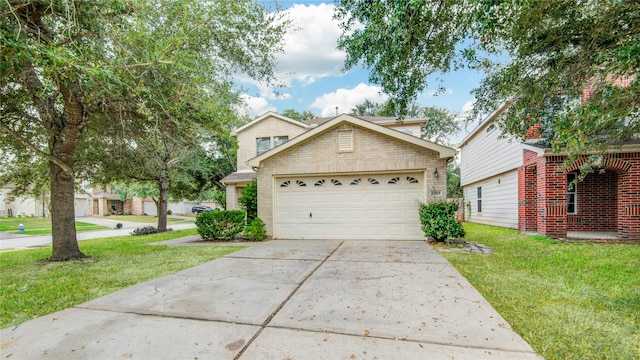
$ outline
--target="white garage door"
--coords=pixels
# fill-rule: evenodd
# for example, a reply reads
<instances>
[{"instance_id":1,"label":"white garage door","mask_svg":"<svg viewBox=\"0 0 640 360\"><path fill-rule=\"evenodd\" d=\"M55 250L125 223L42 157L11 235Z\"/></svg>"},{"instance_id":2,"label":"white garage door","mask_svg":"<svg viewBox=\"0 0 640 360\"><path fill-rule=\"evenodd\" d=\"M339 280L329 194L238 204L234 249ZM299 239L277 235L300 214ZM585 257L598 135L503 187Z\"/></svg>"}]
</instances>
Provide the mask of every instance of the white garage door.
<instances>
[{"instance_id":1,"label":"white garage door","mask_svg":"<svg viewBox=\"0 0 640 360\"><path fill-rule=\"evenodd\" d=\"M424 239L418 216L418 205L424 198L423 173L400 173L398 174L358 174L343 176L297 177L276 178L275 221L274 236L281 239L373 239L400 240L417 240Z\"/></svg>"},{"instance_id":2,"label":"white garage door","mask_svg":"<svg viewBox=\"0 0 640 360\"><path fill-rule=\"evenodd\" d=\"M149 216L157 216L157 205L152 201L147 201L143 203L144 214L145 214Z\"/></svg>"},{"instance_id":3,"label":"white garage door","mask_svg":"<svg viewBox=\"0 0 640 360\"><path fill-rule=\"evenodd\" d=\"M74 201L74 205L75 217L85 217L89 215L90 204L90 200L81 198L76 198Z\"/></svg>"}]
</instances>

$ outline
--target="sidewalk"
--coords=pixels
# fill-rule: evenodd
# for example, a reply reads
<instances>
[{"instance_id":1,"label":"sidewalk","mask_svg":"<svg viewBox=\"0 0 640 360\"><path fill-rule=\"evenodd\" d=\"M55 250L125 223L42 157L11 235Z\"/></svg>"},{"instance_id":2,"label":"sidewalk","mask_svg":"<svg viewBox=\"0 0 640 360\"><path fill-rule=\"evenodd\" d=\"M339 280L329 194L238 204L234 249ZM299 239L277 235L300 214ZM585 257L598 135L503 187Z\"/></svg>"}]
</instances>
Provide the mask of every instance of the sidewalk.
<instances>
[{"instance_id":1,"label":"sidewalk","mask_svg":"<svg viewBox=\"0 0 640 360\"><path fill-rule=\"evenodd\" d=\"M154 223L127 222L95 217L82 217L75 220L109 227L112 229L86 231L77 233L77 240L80 241L108 237L128 235L136 228L149 225L158 226ZM35 235L13 234L9 232L0 232L0 251L25 249L41 247L51 246L52 242L51 235ZM176 230L191 228L195 228L195 222L188 223L168 224L168 227ZM119 229L115 228L118 223L124 225Z\"/></svg>"}]
</instances>

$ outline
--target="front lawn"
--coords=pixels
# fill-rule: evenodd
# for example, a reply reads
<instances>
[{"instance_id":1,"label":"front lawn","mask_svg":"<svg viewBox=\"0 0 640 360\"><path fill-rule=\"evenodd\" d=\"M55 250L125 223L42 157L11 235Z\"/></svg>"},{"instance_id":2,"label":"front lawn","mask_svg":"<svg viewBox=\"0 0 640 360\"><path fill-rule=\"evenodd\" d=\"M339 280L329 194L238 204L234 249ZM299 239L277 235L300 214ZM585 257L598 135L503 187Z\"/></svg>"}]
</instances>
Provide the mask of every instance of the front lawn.
<instances>
[{"instance_id":1,"label":"front lawn","mask_svg":"<svg viewBox=\"0 0 640 360\"><path fill-rule=\"evenodd\" d=\"M83 260L67 262L49 262L43 259L51 256L51 248L46 248L0 253L0 305L0 328L5 328L91 300L114 292L141 282L167 275L223 256L241 249L244 247L208 246L201 247L183 246L152 246L148 243L198 234L196 228L142 236L124 236L83 241L79 243L81 251L89 257Z\"/></svg>"},{"instance_id":2,"label":"front lawn","mask_svg":"<svg viewBox=\"0 0 640 360\"><path fill-rule=\"evenodd\" d=\"M23 224L25 226L25 230L24 234L29 235L38 235L51 234L51 219L30 217L17 218L14 217L10 218L0 218L0 231L10 231L14 234L18 234L18 228L19 224ZM94 230L111 229L108 227L82 222L76 222L76 231L80 232L84 231Z\"/></svg>"},{"instance_id":3,"label":"front lawn","mask_svg":"<svg viewBox=\"0 0 640 360\"><path fill-rule=\"evenodd\" d=\"M463 225L467 233L466 240L481 243L492 247L497 253L490 255L484 255L455 252L442 253L482 294L525 340L542 356L547 359L640 359L640 244L603 244L580 242L563 242L550 240L546 237L521 235L518 231L476 224L468 223Z\"/></svg>"}]
</instances>

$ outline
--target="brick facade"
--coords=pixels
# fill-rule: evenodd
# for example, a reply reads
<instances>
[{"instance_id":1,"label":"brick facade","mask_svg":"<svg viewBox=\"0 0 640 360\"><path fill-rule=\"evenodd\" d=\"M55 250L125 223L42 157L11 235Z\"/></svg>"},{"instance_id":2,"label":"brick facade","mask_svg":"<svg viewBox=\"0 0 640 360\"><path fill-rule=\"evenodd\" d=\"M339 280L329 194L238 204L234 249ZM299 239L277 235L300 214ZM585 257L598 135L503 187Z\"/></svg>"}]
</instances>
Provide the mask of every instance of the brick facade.
<instances>
[{"instance_id":1,"label":"brick facade","mask_svg":"<svg viewBox=\"0 0 640 360\"><path fill-rule=\"evenodd\" d=\"M640 239L640 152L609 154L599 159L596 170L577 184L577 213L567 215L567 173L574 171L586 163L587 158L582 159L568 169L563 169L564 156L546 156L524 149L523 164L518 170L519 184L518 210L520 231L532 231L555 237L566 237L568 231L615 232L620 239Z\"/></svg>"}]
</instances>

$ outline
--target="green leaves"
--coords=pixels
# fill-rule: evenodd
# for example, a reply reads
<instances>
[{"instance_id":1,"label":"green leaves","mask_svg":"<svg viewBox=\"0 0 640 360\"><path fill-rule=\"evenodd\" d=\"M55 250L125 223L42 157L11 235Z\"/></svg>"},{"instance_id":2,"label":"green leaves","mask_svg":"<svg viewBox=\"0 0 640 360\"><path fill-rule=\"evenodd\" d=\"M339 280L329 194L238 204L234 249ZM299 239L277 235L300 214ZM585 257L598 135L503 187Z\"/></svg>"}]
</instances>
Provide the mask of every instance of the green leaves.
<instances>
[{"instance_id":1,"label":"green leaves","mask_svg":"<svg viewBox=\"0 0 640 360\"><path fill-rule=\"evenodd\" d=\"M385 92L391 95L390 102L397 111L404 115L409 104L426 86L426 77L437 72L445 72L450 69L455 52L455 45L461 40L464 33L465 22L454 21L464 15L464 7L455 1L441 1L437 3L420 1L384 0L378 1L351 0L341 2L334 18L339 19L343 34L339 41L339 48L347 51L346 68L348 69L362 62L370 68L370 81L381 84Z\"/></svg>"},{"instance_id":2,"label":"green leaves","mask_svg":"<svg viewBox=\"0 0 640 360\"><path fill-rule=\"evenodd\" d=\"M640 98L640 4L636 1L580 1L484 0L421 2L407 0L342 0L335 14L344 32L338 45L347 52L347 69L363 62L370 70L370 80L381 85L390 98L393 108L403 114L407 113L412 100L427 86L427 77L432 74L449 72L451 67L466 66L485 71L487 75L475 91L476 103L469 119L481 118L493 112L501 104L508 101L510 106L500 119L501 126L511 135L522 139L530 125L541 123L551 143L573 154L599 149L607 145L620 145L636 138L640 132L639 110ZM581 99L585 89L591 89L589 98Z\"/></svg>"},{"instance_id":3,"label":"green leaves","mask_svg":"<svg viewBox=\"0 0 640 360\"><path fill-rule=\"evenodd\" d=\"M246 213L242 210L225 210L223 211L203 212L196 217L196 226L201 237L206 240L232 240L245 228L245 219Z\"/></svg>"},{"instance_id":4,"label":"green leaves","mask_svg":"<svg viewBox=\"0 0 640 360\"><path fill-rule=\"evenodd\" d=\"M445 240L450 237L464 237L465 233L464 229L460 223L456 222L454 215L459 206L455 203L442 201L440 202L434 202L427 204L421 204L419 208L419 214L423 232L428 237L433 237L435 240L440 242Z\"/></svg>"}]
</instances>

